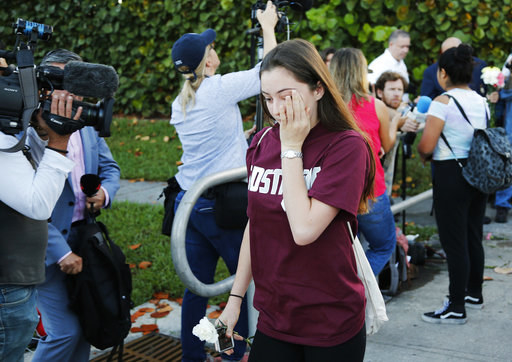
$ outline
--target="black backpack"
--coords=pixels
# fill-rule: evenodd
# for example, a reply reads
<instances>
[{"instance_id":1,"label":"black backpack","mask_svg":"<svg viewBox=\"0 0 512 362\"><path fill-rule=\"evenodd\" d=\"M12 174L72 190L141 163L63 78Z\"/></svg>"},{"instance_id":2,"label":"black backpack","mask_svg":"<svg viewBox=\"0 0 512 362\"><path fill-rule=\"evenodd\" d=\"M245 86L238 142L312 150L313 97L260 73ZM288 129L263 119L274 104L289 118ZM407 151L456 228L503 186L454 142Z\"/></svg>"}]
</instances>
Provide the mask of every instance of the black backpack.
<instances>
[{"instance_id":1,"label":"black backpack","mask_svg":"<svg viewBox=\"0 0 512 362\"><path fill-rule=\"evenodd\" d=\"M67 277L67 285L70 302L70 308L77 313L85 338L90 344L99 349L114 347L110 356L109 361L119 347L119 360L122 362L123 342L131 327L130 309L132 305L131 298L132 283L130 270L122 251L110 238L104 223L93 221L94 222L79 226L80 241L73 251L84 259L82 272Z\"/></svg>"},{"instance_id":2,"label":"black backpack","mask_svg":"<svg viewBox=\"0 0 512 362\"><path fill-rule=\"evenodd\" d=\"M482 192L488 194L510 187L512 184L512 147L510 143L505 129L500 127L481 129L475 129L468 118L464 110L458 101L451 94L443 93L453 100L464 118L474 129L474 134L466 164L464 165L455 157L455 158L462 170L462 174L465 180L472 186ZM456 155L442 132L441 137L454 155ZM486 111L486 117L488 121L488 116Z\"/></svg>"}]
</instances>

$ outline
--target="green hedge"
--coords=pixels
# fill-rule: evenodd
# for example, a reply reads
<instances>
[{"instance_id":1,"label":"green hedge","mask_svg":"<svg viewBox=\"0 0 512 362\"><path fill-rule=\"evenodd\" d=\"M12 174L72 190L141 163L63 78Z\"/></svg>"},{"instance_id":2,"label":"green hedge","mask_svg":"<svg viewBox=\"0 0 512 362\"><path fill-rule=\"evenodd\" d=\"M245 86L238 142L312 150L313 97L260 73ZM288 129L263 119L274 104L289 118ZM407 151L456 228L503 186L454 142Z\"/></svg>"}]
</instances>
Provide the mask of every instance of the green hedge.
<instances>
[{"instance_id":1,"label":"green hedge","mask_svg":"<svg viewBox=\"0 0 512 362\"><path fill-rule=\"evenodd\" d=\"M39 42L35 61L40 60L43 53L57 47L69 48L83 56L86 61L113 65L117 70L121 80L116 103L116 113L169 117L171 103L180 88L181 80L173 68L170 52L173 43L182 33L202 31L208 27L216 28L218 34L216 46L222 61L219 73L249 68L250 37L244 33L250 26L251 5L256 1L222 0L125 0L120 4L116 1L71 0L58 2L49 0L36 2L11 1L0 13L0 35L10 50L15 43L10 24L18 18L54 25L54 35L50 42ZM419 85L424 68L436 58L441 42L448 36L455 35L472 44L476 51L476 55L489 62L501 65L509 51L509 41L512 37L512 24L511 1L441 0L412 1L408 0L332 0L327 2L316 0L317 5L307 13L307 20L300 21L299 13L290 12L290 19L299 23L291 36L309 39L320 49L329 46L349 46L361 48L370 60L381 53L392 30L399 27L411 32L412 47L406 61L414 80ZM284 40L284 34L279 34L279 41Z\"/></svg>"}]
</instances>

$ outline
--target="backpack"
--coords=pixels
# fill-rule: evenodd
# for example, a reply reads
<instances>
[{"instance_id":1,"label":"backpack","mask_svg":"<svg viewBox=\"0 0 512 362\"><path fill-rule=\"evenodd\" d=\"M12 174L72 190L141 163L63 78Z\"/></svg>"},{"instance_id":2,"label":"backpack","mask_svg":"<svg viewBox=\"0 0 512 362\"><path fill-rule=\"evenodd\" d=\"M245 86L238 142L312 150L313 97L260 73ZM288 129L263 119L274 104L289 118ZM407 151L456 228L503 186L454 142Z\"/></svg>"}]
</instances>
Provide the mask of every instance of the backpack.
<instances>
[{"instance_id":1,"label":"backpack","mask_svg":"<svg viewBox=\"0 0 512 362\"><path fill-rule=\"evenodd\" d=\"M502 190L512 185L512 148L505 130L502 127L479 129L474 129L474 134L465 167L455 158L462 170L462 174L465 180L472 186L482 192L487 194L491 194L497 191ZM444 94L452 98L466 121L474 128L458 101L452 95ZM455 154L445 136L441 133L442 138L455 156Z\"/></svg>"},{"instance_id":2,"label":"backpack","mask_svg":"<svg viewBox=\"0 0 512 362\"><path fill-rule=\"evenodd\" d=\"M70 308L77 314L86 340L96 348L103 349L114 346L109 361L119 346L119 360L122 361L123 342L131 327L131 319L130 315L132 282L131 277L131 271L125 261L125 256L121 250L110 238L104 223L94 221L80 226L78 232L81 239L73 251L83 259L83 269L79 274L67 276L67 285L70 302Z\"/></svg>"}]
</instances>

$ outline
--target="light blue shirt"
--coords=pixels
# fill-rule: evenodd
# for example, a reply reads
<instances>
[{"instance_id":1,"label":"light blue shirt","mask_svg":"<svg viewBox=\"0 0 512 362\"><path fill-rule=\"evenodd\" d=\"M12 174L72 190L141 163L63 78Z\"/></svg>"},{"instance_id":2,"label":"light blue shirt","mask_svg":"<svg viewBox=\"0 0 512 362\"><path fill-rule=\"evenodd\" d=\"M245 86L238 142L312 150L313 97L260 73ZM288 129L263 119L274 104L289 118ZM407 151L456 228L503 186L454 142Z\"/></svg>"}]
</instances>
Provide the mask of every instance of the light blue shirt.
<instances>
[{"instance_id":1,"label":"light blue shirt","mask_svg":"<svg viewBox=\"0 0 512 362\"><path fill-rule=\"evenodd\" d=\"M170 122L175 128L182 144L183 154L181 160L184 164L179 166L176 178L182 189L187 190L199 179L214 173L245 166L245 157L248 146L243 130L242 118L237 102L256 95L260 92L260 85L259 74L260 64L250 70L209 77L204 79L196 93L195 105L187 108L186 115L183 114L179 96L172 104L172 113Z\"/></svg>"},{"instance_id":2,"label":"light blue shirt","mask_svg":"<svg viewBox=\"0 0 512 362\"><path fill-rule=\"evenodd\" d=\"M454 152L453 154L442 138L440 137L433 154L433 160L439 160L462 159L467 158L473 137L474 129L486 129L486 113L490 115L486 99L472 90L466 90L458 88L454 88L446 92L457 99L457 100L464 110L472 126L466 121L456 104L451 98L447 105L436 101L432 102L427 113L444 121L443 133L447 139Z\"/></svg>"}]
</instances>

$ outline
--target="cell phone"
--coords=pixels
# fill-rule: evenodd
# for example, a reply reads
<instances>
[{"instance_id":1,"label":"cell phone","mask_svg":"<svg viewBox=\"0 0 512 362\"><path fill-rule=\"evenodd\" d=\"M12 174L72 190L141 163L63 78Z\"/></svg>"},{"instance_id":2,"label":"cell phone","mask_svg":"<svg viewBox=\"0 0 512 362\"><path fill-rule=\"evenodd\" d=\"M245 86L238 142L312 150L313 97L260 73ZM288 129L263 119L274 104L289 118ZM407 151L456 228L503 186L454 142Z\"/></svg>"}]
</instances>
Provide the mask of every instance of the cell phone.
<instances>
[{"instance_id":1,"label":"cell phone","mask_svg":"<svg viewBox=\"0 0 512 362\"><path fill-rule=\"evenodd\" d=\"M225 327L220 327L216 328L218 335L218 339L215 343L215 350L221 353L234 348L234 340L232 336L228 338L227 336L226 338L226 332L227 328Z\"/></svg>"}]
</instances>

